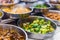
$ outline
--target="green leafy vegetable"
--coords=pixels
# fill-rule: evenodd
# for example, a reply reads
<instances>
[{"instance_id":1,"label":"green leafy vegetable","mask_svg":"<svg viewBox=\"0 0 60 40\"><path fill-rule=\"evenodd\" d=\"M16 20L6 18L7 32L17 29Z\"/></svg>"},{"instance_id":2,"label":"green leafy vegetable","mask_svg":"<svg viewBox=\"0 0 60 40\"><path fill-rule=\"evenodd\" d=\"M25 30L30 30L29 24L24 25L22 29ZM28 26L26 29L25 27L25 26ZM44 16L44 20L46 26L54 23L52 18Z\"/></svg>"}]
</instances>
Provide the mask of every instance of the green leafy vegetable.
<instances>
[{"instance_id":1,"label":"green leafy vegetable","mask_svg":"<svg viewBox=\"0 0 60 40\"><path fill-rule=\"evenodd\" d=\"M35 6L33 7L38 9L41 8L46 8L48 7L44 4L40 5L42 4L38 4Z\"/></svg>"}]
</instances>

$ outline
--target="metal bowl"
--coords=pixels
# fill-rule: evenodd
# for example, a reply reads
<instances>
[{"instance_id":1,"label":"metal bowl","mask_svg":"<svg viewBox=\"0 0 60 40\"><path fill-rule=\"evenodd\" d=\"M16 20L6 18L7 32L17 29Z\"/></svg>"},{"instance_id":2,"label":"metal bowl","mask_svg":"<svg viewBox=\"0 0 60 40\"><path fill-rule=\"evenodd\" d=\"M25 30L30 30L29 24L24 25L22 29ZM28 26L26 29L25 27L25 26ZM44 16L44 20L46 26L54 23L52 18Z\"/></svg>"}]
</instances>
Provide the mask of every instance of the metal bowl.
<instances>
[{"instance_id":1,"label":"metal bowl","mask_svg":"<svg viewBox=\"0 0 60 40\"><path fill-rule=\"evenodd\" d=\"M35 13L38 9L39 12L46 12L52 7L51 4L43 2L44 1L38 1L40 2L36 2L31 5L25 5L32 9L34 9ZM37 4L44 5L42 4L46 4L47 8L35 8L35 7Z\"/></svg>"},{"instance_id":2,"label":"metal bowl","mask_svg":"<svg viewBox=\"0 0 60 40\"><path fill-rule=\"evenodd\" d=\"M12 10L15 11L17 9L15 8L21 7L26 8L30 10L30 12L26 12L22 13L18 14L20 13L13 14L15 13L5 12L2 8L3 12L8 13L6 14L10 16L10 18L15 18L13 19L17 18L21 18L21 19L25 18L29 16L33 10L33 9L25 7L24 6L19 4L20 5L15 5Z\"/></svg>"},{"instance_id":3,"label":"metal bowl","mask_svg":"<svg viewBox=\"0 0 60 40\"><path fill-rule=\"evenodd\" d=\"M46 3L42 1L38 1L40 2L36 2L31 5L30 8L34 8L34 6L36 6L38 4L42 5ZM47 4L47 5L51 6L48 4ZM48 6L47 10L49 8ZM42 9L44 8L39 8ZM37 9L37 8L36 7L36 9Z\"/></svg>"},{"instance_id":4,"label":"metal bowl","mask_svg":"<svg viewBox=\"0 0 60 40\"><path fill-rule=\"evenodd\" d=\"M20 0L14 0L14 3L4 3L6 4L0 3L0 6L9 6L14 5L18 3L19 3Z\"/></svg>"},{"instance_id":5,"label":"metal bowl","mask_svg":"<svg viewBox=\"0 0 60 40\"><path fill-rule=\"evenodd\" d=\"M56 24L52 21L50 19L51 23L51 24L53 27L55 29L53 32L49 33L42 35L44 34L36 34L29 32L27 32L29 38L36 39L43 39L52 37L54 35L54 31L56 30ZM31 22L36 19L39 18L37 19L42 18L46 20L44 21L48 21L49 19L43 17L37 16L31 16L22 20L19 20L17 24L18 26L22 27L24 26L22 26L23 24L23 23L27 22Z\"/></svg>"},{"instance_id":6,"label":"metal bowl","mask_svg":"<svg viewBox=\"0 0 60 40\"><path fill-rule=\"evenodd\" d=\"M0 22L0 29L3 29L3 31L6 30L10 30L8 29L13 30L14 30L19 33L21 34L19 35L23 35L25 39L25 40L29 40L28 39L26 32L21 28L17 26L6 24L1 24Z\"/></svg>"},{"instance_id":7,"label":"metal bowl","mask_svg":"<svg viewBox=\"0 0 60 40\"><path fill-rule=\"evenodd\" d=\"M29 16L30 16L30 15L32 11L33 10L29 8L31 11L23 14L15 14L7 13L9 14L11 18L18 18L23 19Z\"/></svg>"},{"instance_id":8,"label":"metal bowl","mask_svg":"<svg viewBox=\"0 0 60 40\"><path fill-rule=\"evenodd\" d=\"M43 14L44 17L53 21L58 25L60 25L60 21L53 19L49 18ZM49 10L49 12L55 12L59 14L60 14L60 11L56 10Z\"/></svg>"}]
</instances>

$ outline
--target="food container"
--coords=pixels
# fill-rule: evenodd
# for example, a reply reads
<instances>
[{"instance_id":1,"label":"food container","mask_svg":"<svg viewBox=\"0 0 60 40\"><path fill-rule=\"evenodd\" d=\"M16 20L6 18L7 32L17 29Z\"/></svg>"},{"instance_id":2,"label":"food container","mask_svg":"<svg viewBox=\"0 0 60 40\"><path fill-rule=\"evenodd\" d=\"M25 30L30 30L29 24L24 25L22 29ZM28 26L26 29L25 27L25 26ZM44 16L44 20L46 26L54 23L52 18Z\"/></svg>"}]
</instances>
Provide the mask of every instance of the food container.
<instances>
[{"instance_id":1,"label":"food container","mask_svg":"<svg viewBox=\"0 0 60 40\"><path fill-rule=\"evenodd\" d=\"M3 34L4 36L5 34L3 33L8 32L6 35L9 33L12 32L16 32L23 36L24 38L24 40L28 40L28 38L26 32L21 28L17 26L6 24L0 24L0 31L1 29L0 34L2 33L2 35L1 34L0 39ZM3 31L2 32L2 30L3 30ZM10 31L9 32L9 30L10 30ZM14 31L12 31L12 30L13 30ZM9 39L9 36L8 37ZM13 39L12 38L12 40L13 40Z\"/></svg>"},{"instance_id":2,"label":"food container","mask_svg":"<svg viewBox=\"0 0 60 40\"><path fill-rule=\"evenodd\" d=\"M39 11L39 12L47 12L49 10L49 8L51 8L52 6L49 3L46 3L42 1L36 2L31 5L29 5L29 8L34 9L34 11L36 12L36 11ZM39 5L37 6L37 5ZM37 7L36 6L37 6ZM39 6L39 7L38 7Z\"/></svg>"},{"instance_id":3,"label":"food container","mask_svg":"<svg viewBox=\"0 0 60 40\"><path fill-rule=\"evenodd\" d=\"M10 16L10 18L15 18L13 19L17 18L21 18L21 19L25 18L29 16L33 10L34 9L24 7L19 5L18 5L14 6L14 7L10 9L11 8L7 8L7 11L4 11L2 7L3 12L8 13L6 14ZM5 8L5 10L6 10L6 9ZM29 10L29 11L28 12L28 10ZM26 11L26 12L25 13L25 11Z\"/></svg>"},{"instance_id":4,"label":"food container","mask_svg":"<svg viewBox=\"0 0 60 40\"><path fill-rule=\"evenodd\" d=\"M20 2L20 0L13 0L13 3L1 3L0 1L0 6L9 6L14 5ZM2 0L2 1L3 1L4 0Z\"/></svg>"},{"instance_id":5,"label":"food container","mask_svg":"<svg viewBox=\"0 0 60 40\"><path fill-rule=\"evenodd\" d=\"M44 17L54 21L54 23L55 21L57 25L60 25L60 23L59 18L60 20L59 14L60 16L60 11L56 10L48 10L50 11L45 14L51 13L52 16L50 16L51 18L48 17L43 14Z\"/></svg>"},{"instance_id":6,"label":"food container","mask_svg":"<svg viewBox=\"0 0 60 40\"><path fill-rule=\"evenodd\" d=\"M37 34L39 33L35 34L31 32L27 32L29 38L36 39L40 39L38 40L42 39L49 38L53 37L54 33L54 32L56 29L56 24L52 21L50 19L51 23L52 27L53 25L54 31L53 32L45 34ZM39 18L37 19L41 18L45 19L45 21L50 20L48 19L43 17L37 16L31 16L27 18L26 18L23 20L19 20L17 24L18 26L23 27L22 25L24 24L22 23L31 22L36 19Z\"/></svg>"}]
</instances>

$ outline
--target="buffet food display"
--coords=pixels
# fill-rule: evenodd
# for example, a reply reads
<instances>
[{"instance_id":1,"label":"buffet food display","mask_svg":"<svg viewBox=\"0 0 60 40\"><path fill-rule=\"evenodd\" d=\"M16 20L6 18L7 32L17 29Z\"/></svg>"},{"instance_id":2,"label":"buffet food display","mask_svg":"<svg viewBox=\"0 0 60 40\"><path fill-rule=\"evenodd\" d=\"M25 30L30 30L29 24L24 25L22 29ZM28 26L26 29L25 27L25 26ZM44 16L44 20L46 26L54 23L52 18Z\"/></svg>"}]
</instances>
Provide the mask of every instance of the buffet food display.
<instances>
[{"instance_id":1,"label":"buffet food display","mask_svg":"<svg viewBox=\"0 0 60 40\"><path fill-rule=\"evenodd\" d=\"M49 39L52 40L56 40L52 37L54 37L55 33L57 30L55 30L59 27L57 26L60 26L60 5L59 7L60 3L60 0L49 0L49 2L47 2L43 0L0 0L0 40L27 40L31 39L38 40L45 40ZM6 18L5 20L6 16L8 16L7 19ZM53 39L50 39L51 38Z\"/></svg>"}]
</instances>

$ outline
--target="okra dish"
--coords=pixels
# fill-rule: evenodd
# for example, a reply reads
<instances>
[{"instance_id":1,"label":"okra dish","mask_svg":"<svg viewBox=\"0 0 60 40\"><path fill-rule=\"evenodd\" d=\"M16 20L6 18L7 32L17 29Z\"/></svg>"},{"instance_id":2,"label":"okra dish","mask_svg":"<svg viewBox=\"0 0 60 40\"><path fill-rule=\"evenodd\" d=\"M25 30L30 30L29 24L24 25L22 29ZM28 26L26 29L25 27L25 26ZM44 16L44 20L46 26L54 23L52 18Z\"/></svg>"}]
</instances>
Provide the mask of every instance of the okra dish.
<instances>
[{"instance_id":1,"label":"okra dish","mask_svg":"<svg viewBox=\"0 0 60 40\"><path fill-rule=\"evenodd\" d=\"M40 19L36 19L32 22L29 22L23 23L23 29L28 32L35 33L36 34L37 33L42 34L46 34L54 31L54 29L52 25L51 26L51 21L50 20L46 21L45 19L41 18Z\"/></svg>"}]
</instances>

